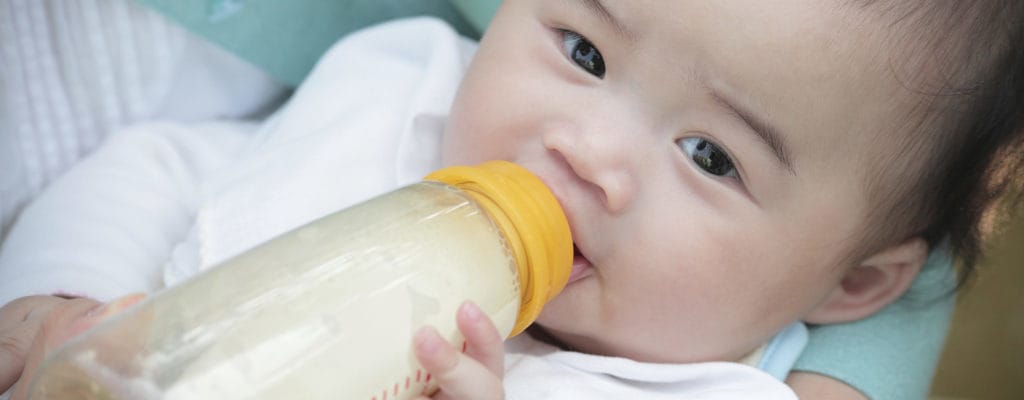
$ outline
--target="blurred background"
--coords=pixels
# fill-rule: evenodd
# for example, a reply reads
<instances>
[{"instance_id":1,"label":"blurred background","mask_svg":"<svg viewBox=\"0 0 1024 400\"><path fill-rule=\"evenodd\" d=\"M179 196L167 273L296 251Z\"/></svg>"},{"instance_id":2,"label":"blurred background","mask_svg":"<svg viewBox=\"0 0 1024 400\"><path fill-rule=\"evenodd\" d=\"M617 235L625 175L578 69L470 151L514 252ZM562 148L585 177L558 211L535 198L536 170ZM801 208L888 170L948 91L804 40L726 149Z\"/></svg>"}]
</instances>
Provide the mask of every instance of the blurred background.
<instances>
[{"instance_id":1,"label":"blurred background","mask_svg":"<svg viewBox=\"0 0 1024 400\"><path fill-rule=\"evenodd\" d=\"M1024 215L1018 212L1018 217L1002 235L994 240L992 250L978 270L977 279L960 294L950 334L932 388L932 400L1024 400Z\"/></svg>"}]
</instances>

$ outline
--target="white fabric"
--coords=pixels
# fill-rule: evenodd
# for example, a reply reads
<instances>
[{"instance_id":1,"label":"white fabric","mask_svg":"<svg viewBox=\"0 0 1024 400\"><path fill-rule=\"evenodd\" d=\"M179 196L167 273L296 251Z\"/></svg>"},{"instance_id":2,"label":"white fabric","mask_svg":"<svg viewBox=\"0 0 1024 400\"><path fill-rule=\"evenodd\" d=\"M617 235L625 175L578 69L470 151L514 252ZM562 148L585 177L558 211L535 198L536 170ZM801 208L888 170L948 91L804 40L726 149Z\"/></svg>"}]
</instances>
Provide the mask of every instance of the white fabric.
<instances>
[{"instance_id":1,"label":"white fabric","mask_svg":"<svg viewBox=\"0 0 1024 400\"><path fill-rule=\"evenodd\" d=\"M193 222L198 204L198 180L222 167L236 152L256 126L244 123L213 123L186 126L166 123L139 125L114 134L103 146L55 182L24 211L0 250L0 305L25 295L59 293L88 296L105 301L131 292L151 292L163 287L160 267L165 262L174 244L181 240Z\"/></svg>"},{"instance_id":2,"label":"white fabric","mask_svg":"<svg viewBox=\"0 0 1024 400\"><path fill-rule=\"evenodd\" d=\"M198 220L187 241L178 247L165 273L166 283L171 284L294 227L378 194L418 180L440 166L439 153L444 121L474 44L457 36L446 26L431 20L418 23L401 23L355 34L329 51L278 116L268 122L242 158L233 162L232 169L214 178L207 186Z\"/></svg>"},{"instance_id":3,"label":"white fabric","mask_svg":"<svg viewBox=\"0 0 1024 400\"><path fill-rule=\"evenodd\" d=\"M764 372L744 364L728 362L714 362L683 364L662 364L644 363L622 358L598 356L574 352L562 351L550 345L535 340L524 334L507 341L504 384L507 400L566 399L752 399L766 400L798 398L784 383Z\"/></svg>"},{"instance_id":4,"label":"white fabric","mask_svg":"<svg viewBox=\"0 0 1024 400\"><path fill-rule=\"evenodd\" d=\"M120 135L58 182L26 211L0 256L0 294L7 295L60 291L87 294L103 300L135 290L150 291L158 287L161 264L169 258L163 276L169 285L297 225L403 184L419 180L426 173L440 166L439 149L444 123L457 86L474 46L436 19L413 19L385 25L353 35L331 48L287 106L258 129L247 124L149 125L135 128L141 132ZM658 365L561 351L523 337L509 343L508 386L509 398L602 398L795 399L783 383L756 369L735 363L711 363L687 365Z\"/></svg>"},{"instance_id":5,"label":"white fabric","mask_svg":"<svg viewBox=\"0 0 1024 400\"><path fill-rule=\"evenodd\" d=\"M270 106L285 90L256 68L219 49L130 0L7 0L0 3L0 240L22 206L83 156L96 148L110 132L129 123L160 118L189 121L250 115Z\"/></svg>"}]
</instances>

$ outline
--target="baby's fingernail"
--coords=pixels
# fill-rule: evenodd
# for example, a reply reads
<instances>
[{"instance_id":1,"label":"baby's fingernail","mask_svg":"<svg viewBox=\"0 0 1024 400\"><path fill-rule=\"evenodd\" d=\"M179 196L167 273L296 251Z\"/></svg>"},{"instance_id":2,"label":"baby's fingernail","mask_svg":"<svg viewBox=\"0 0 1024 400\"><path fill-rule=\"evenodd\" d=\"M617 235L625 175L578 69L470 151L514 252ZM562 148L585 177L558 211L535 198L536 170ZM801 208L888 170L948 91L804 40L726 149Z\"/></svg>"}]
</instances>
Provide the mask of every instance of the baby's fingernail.
<instances>
[{"instance_id":1,"label":"baby's fingernail","mask_svg":"<svg viewBox=\"0 0 1024 400\"><path fill-rule=\"evenodd\" d=\"M473 303L467 301L460 306L461 310L465 318L467 318L472 321L477 321L482 319L483 315L482 311Z\"/></svg>"},{"instance_id":2,"label":"baby's fingernail","mask_svg":"<svg viewBox=\"0 0 1024 400\"><path fill-rule=\"evenodd\" d=\"M416 333L415 337L416 345L424 355L430 355L438 352L442 345L442 340L432 327L423 327Z\"/></svg>"}]
</instances>

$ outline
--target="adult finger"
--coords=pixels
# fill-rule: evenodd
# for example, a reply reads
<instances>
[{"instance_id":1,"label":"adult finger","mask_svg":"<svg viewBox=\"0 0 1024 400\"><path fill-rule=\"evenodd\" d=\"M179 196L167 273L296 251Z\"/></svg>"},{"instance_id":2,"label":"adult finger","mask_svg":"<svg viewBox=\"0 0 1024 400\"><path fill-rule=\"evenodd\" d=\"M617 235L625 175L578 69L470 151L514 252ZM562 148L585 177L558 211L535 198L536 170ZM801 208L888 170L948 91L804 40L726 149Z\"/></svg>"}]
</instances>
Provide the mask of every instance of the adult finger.
<instances>
[{"instance_id":1,"label":"adult finger","mask_svg":"<svg viewBox=\"0 0 1024 400\"><path fill-rule=\"evenodd\" d=\"M145 297L140 294L135 294L116 299L107 304L79 302L80 299L73 300L66 306L60 306L51 311L43 322L28 351L22 375L16 383L11 400L27 399L32 379L38 371L46 356L63 343L89 329L107 318L136 303Z\"/></svg>"},{"instance_id":2,"label":"adult finger","mask_svg":"<svg viewBox=\"0 0 1024 400\"><path fill-rule=\"evenodd\" d=\"M76 310L93 308L101 304L95 301L87 299L68 300L50 296L32 296L13 301L0 309L0 321L4 322L0 330L0 393L4 392L18 381L26 364L28 354L34 340L38 335L44 320L55 310L61 309Z\"/></svg>"},{"instance_id":3,"label":"adult finger","mask_svg":"<svg viewBox=\"0 0 1024 400\"><path fill-rule=\"evenodd\" d=\"M42 318L54 307L70 300L54 296L28 296L16 299L0 307L0 332L22 326L24 322L31 321L36 321L41 322Z\"/></svg>"}]
</instances>

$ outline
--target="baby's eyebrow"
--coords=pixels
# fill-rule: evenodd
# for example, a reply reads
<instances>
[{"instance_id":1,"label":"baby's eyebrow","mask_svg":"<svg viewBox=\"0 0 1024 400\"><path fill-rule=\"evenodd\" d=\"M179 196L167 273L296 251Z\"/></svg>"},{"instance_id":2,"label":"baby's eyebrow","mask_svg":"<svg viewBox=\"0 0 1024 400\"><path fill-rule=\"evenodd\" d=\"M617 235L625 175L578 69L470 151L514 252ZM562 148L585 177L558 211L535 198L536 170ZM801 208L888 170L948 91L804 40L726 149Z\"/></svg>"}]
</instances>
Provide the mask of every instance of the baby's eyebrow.
<instances>
[{"instance_id":1,"label":"baby's eyebrow","mask_svg":"<svg viewBox=\"0 0 1024 400\"><path fill-rule=\"evenodd\" d=\"M737 117L742 120L748 125L761 141L767 145L771 149L773 154L781 165L792 174L796 175L790 155L790 151L784 136L780 134L779 130L769 123L748 110L742 107L739 102L731 101L720 93L714 90L710 90L710 94L718 104L727 109Z\"/></svg>"},{"instance_id":2,"label":"baby's eyebrow","mask_svg":"<svg viewBox=\"0 0 1024 400\"><path fill-rule=\"evenodd\" d=\"M581 3L584 7L586 9L597 15L600 19L612 26L614 30L622 36L634 42L637 37L635 33L624 26L619 18L615 14L611 13L601 0L568 0L571 2Z\"/></svg>"}]
</instances>

